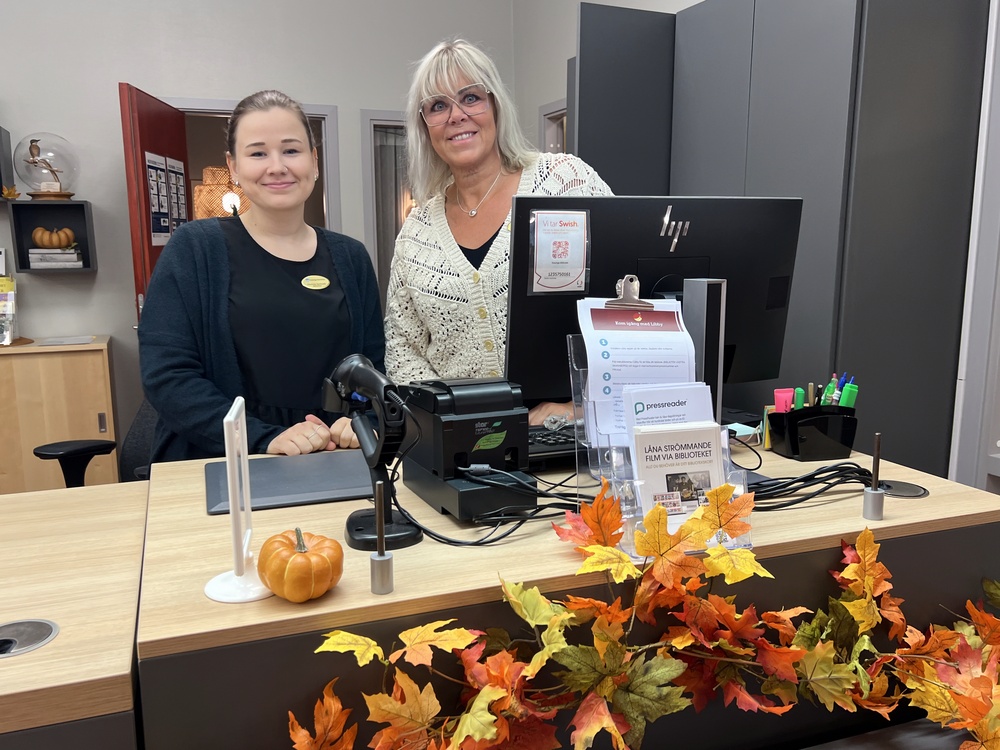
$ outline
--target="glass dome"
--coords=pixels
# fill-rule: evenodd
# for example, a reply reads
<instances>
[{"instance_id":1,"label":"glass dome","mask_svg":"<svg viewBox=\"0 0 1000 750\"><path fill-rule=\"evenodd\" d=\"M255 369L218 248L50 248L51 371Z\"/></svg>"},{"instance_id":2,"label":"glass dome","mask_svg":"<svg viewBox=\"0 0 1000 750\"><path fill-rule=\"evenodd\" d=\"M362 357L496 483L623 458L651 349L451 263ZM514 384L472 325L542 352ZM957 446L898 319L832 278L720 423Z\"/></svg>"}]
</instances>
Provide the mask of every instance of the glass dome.
<instances>
[{"instance_id":1,"label":"glass dome","mask_svg":"<svg viewBox=\"0 0 1000 750\"><path fill-rule=\"evenodd\" d=\"M33 197L70 197L79 172L79 159L75 148L65 139L55 134L46 132L37 132L24 137L14 149L13 156L15 170L22 183L29 188L28 194Z\"/></svg>"}]
</instances>

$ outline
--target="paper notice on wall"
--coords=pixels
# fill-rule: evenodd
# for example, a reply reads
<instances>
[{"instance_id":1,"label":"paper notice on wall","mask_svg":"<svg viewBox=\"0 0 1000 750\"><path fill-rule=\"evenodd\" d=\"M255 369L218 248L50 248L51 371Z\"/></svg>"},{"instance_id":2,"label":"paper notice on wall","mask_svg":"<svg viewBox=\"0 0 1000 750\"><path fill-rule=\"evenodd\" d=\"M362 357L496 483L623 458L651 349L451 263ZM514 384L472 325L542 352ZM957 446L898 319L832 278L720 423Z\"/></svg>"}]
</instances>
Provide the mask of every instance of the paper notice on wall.
<instances>
[{"instance_id":1,"label":"paper notice on wall","mask_svg":"<svg viewBox=\"0 0 1000 750\"><path fill-rule=\"evenodd\" d=\"M156 246L164 246L169 239L170 233L168 188L167 183L167 167L165 157L145 151L145 159L147 174L147 181L150 209L151 245Z\"/></svg>"},{"instance_id":2,"label":"paper notice on wall","mask_svg":"<svg viewBox=\"0 0 1000 750\"><path fill-rule=\"evenodd\" d=\"M655 300L652 308L644 310L606 307L604 299L587 298L578 301L578 315L581 332L586 343L588 371L586 396L593 406L594 426L601 434L612 436L613 444L624 445L630 443L624 413L623 388L627 385L649 385L693 382L695 378L695 355L693 342L684 325L679 304L676 300Z\"/></svg>"},{"instance_id":3,"label":"paper notice on wall","mask_svg":"<svg viewBox=\"0 0 1000 750\"><path fill-rule=\"evenodd\" d=\"M187 193L184 166L183 162L167 157L166 162L167 187L168 191L168 202L169 224L171 234L181 224L187 222Z\"/></svg>"}]
</instances>

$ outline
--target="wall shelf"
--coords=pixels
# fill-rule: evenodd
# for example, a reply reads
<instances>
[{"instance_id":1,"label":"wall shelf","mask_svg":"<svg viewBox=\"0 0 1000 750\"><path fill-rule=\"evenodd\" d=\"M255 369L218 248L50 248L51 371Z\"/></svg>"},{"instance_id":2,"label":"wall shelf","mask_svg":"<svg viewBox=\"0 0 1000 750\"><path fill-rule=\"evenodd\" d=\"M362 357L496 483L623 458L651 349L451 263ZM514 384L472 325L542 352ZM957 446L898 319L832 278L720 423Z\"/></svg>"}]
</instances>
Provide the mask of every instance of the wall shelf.
<instances>
[{"instance_id":1,"label":"wall shelf","mask_svg":"<svg viewBox=\"0 0 1000 750\"><path fill-rule=\"evenodd\" d=\"M87 201L63 200L33 200L29 201L7 201L7 209L11 226L15 267L18 272L42 273L89 272L97 270L97 260L93 235L93 226L91 204ZM38 226L50 230L68 228L75 234L76 248L83 263L81 268L59 268L31 267L29 249L33 248L32 233Z\"/></svg>"}]
</instances>

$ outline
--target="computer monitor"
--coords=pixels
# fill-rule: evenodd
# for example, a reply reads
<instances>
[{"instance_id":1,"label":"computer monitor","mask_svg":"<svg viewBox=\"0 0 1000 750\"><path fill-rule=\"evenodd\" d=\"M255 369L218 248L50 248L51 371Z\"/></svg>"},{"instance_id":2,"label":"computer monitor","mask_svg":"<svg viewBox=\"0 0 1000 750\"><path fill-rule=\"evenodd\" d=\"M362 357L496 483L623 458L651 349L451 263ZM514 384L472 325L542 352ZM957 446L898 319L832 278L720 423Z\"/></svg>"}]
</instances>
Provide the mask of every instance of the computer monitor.
<instances>
[{"instance_id":1,"label":"computer monitor","mask_svg":"<svg viewBox=\"0 0 1000 750\"><path fill-rule=\"evenodd\" d=\"M745 382L778 377L780 367L802 205L801 198L725 197L590 197L514 196L512 214L505 374L508 380L520 384L526 404L569 401L571 394L566 335L579 332L576 301L584 297L614 298L616 281L631 273L639 277L641 297L649 299L681 292L684 278L725 278L727 285L723 382ZM589 265L579 291L538 292L534 271L534 211L585 211L589 217Z\"/></svg>"}]
</instances>

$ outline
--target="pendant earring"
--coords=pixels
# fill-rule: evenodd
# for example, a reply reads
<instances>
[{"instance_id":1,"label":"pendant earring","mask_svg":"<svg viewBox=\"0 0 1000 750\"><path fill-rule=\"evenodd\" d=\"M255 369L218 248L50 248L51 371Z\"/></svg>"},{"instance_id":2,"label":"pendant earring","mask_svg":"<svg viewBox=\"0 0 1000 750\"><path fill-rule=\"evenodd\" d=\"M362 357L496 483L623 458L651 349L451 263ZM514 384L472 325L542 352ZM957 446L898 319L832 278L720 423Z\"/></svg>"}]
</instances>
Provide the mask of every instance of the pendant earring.
<instances>
[{"instance_id":1,"label":"pendant earring","mask_svg":"<svg viewBox=\"0 0 1000 750\"><path fill-rule=\"evenodd\" d=\"M239 182L237 179L233 179L233 183L235 186L239 186Z\"/></svg>"},{"instance_id":2,"label":"pendant earring","mask_svg":"<svg viewBox=\"0 0 1000 750\"><path fill-rule=\"evenodd\" d=\"M314 181L318 181L319 176L317 172L314 176Z\"/></svg>"}]
</instances>

